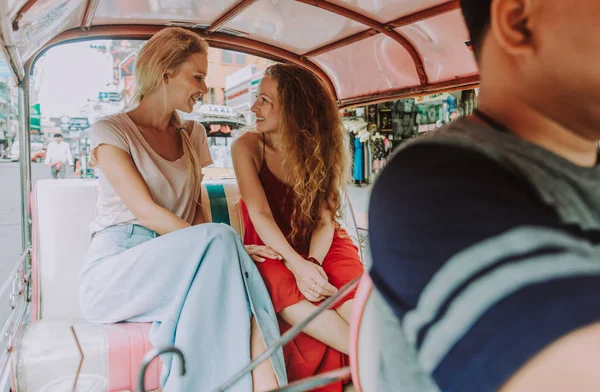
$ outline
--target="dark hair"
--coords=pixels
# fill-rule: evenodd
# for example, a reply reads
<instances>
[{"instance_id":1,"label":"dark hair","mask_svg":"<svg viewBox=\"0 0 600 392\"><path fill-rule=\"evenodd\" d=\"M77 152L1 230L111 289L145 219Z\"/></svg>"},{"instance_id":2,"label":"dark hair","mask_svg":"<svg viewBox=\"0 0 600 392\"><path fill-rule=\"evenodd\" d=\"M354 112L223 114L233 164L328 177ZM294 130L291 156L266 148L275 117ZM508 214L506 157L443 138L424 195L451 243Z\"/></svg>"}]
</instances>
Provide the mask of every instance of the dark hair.
<instances>
[{"instance_id":1,"label":"dark hair","mask_svg":"<svg viewBox=\"0 0 600 392\"><path fill-rule=\"evenodd\" d=\"M477 57L479 57L484 39L490 26L491 0L460 0L463 15L470 34L472 46Z\"/></svg>"},{"instance_id":2,"label":"dark hair","mask_svg":"<svg viewBox=\"0 0 600 392\"><path fill-rule=\"evenodd\" d=\"M55 138L59 137L61 138L64 136L60 133L55 133L54 136Z\"/></svg>"}]
</instances>

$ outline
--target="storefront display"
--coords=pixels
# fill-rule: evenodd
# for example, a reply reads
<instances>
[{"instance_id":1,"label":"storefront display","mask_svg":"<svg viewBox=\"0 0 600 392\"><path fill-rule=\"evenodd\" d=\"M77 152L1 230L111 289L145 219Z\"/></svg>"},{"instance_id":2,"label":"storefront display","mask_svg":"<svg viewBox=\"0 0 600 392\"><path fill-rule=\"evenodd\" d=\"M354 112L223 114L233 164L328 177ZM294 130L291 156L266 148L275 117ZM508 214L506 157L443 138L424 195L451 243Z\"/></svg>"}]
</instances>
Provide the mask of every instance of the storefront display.
<instances>
[{"instance_id":1,"label":"storefront display","mask_svg":"<svg viewBox=\"0 0 600 392\"><path fill-rule=\"evenodd\" d=\"M403 99L351 109L346 109L341 113L344 126L349 133L352 162L352 170L354 184L372 183L385 166L392 152L406 141L423 133L435 130L461 116L471 114L476 107L477 94L475 89L451 93L441 93L422 97Z\"/></svg>"},{"instance_id":2,"label":"storefront display","mask_svg":"<svg viewBox=\"0 0 600 392\"><path fill-rule=\"evenodd\" d=\"M417 132L416 120L418 112L417 106L414 99L403 99L394 102L392 114L393 130L393 139L396 140L413 137Z\"/></svg>"},{"instance_id":3,"label":"storefront display","mask_svg":"<svg viewBox=\"0 0 600 392\"><path fill-rule=\"evenodd\" d=\"M419 133L428 132L436 129L448 123L457 117L458 107L457 103L458 99L453 94L447 93L442 93L429 96L416 98L416 102L418 109L417 120Z\"/></svg>"}]
</instances>

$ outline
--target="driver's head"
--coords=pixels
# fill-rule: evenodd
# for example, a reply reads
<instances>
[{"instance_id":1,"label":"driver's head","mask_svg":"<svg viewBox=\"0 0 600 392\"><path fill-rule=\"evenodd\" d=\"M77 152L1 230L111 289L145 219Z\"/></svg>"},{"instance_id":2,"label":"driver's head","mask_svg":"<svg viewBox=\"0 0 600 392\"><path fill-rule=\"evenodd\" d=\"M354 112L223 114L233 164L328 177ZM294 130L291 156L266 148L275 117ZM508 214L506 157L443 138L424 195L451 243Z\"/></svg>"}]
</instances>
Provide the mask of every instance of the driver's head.
<instances>
[{"instance_id":1,"label":"driver's head","mask_svg":"<svg viewBox=\"0 0 600 392\"><path fill-rule=\"evenodd\" d=\"M586 137L600 140L600 1L593 0L461 0L461 4L472 42L480 66L482 93L501 91L506 96L513 96L515 100L515 110L519 110L519 103L525 103L553 121Z\"/></svg>"}]
</instances>

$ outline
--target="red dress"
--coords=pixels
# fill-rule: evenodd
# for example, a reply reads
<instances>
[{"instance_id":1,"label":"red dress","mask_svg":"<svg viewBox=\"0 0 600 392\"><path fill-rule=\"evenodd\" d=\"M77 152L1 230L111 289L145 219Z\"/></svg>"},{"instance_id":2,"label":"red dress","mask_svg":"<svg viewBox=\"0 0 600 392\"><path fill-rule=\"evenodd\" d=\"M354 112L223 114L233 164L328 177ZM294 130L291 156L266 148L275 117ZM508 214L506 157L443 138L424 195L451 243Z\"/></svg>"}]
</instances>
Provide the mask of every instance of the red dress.
<instances>
[{"instance_id":1,"label":"red dress","mask_svg":"<svg viewBox=\"0 0 600 392\"><path fill-rule=\"evenodd\" d=\"M302 333L283 348L289 382L348 366L347 356L317 340ZM339 289L346 284L363 273L363 266L360 260L357 248L344 230L335 231L331 247L323 262L322 267L326 273L330 283ZM256 264L270 294L276 313L305 299L299 290L293 275L280 260L266 259L266 261ZM272 174L264 161L259 176L275 221L287 239L291 231L290 219L293 209L294 198L292 189ZM254 228L243 201L241 205L245 230L244 237L244 245L264 245ZM308 256L310 242L291 245L303 258ZM342 392L343 384L338 382L316 390L320 392ZM282 334L291 327L279 317L279 324ZM353 297L355 293L351 293L342 300L336 303L334 307L338 307Z\"/></svg>"}]
</instances>

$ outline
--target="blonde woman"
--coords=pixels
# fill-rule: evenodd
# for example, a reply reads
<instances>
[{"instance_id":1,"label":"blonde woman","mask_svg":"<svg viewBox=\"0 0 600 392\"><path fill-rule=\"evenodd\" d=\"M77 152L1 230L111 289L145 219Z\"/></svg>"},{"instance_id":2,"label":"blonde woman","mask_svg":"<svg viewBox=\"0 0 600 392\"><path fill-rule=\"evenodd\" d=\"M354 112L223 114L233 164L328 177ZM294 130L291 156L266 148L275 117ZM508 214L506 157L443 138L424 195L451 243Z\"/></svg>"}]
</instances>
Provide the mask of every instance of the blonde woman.
<instances>
[{"instance_id":1,"label":"blonde woman","mask_svg":"<svg viewBox=\"0 0 600 392\"><path fill-rule=\"evenodd\" d=\"M260 275L233 229L223 224L207 224L202 212L200 185L202 178L201 169L212 162L204 128L196 122L183 122L176 111L190 112L206 90L208 45L197 34L180 28L167 28L153 36L140 52L136 66L136 106L133 110L107 117L94 124L91 133L91 166L100 168L98 216L91 226L92 241L80 274L80 297L83 314L88 321L100 323L133 322L152 322L151 339L154 346L175 345L184 352L190 370L186 376L179 377L170 358L164 357L163 378L164 391L190 391L213 390L263 351L278 335L273 309ZM278 354L230 389L234 391L267 391L286 381L282 355Z\"/></svg>"},{"instance_id":2,"label":"blonde woman","mask_svg":"<svg viewBox=\"0 0 600 392\"><path fill-rule=\"evenodd\" d=\"M340 228L342 194L348 175L348 153L345 142L346 134L343 130L336 103L332 95L318 77L298 66L290 64L278 64L268 68L259 88L259 94L252 108L257 118L257 133L247 133L236 140L232 146L233 163L245 206L244 221L245 226L244 243L250 247L252 255L267 286L283 330L300 322L314 310L317 303L363 273L358 250L344 230ZM292 343L283 349L290 381L342 367L347 363L352 297L351 293L307 326ZM342 382L329 385L319 391L337 392L342 390Z\"/></svg>"}]
</instances>

